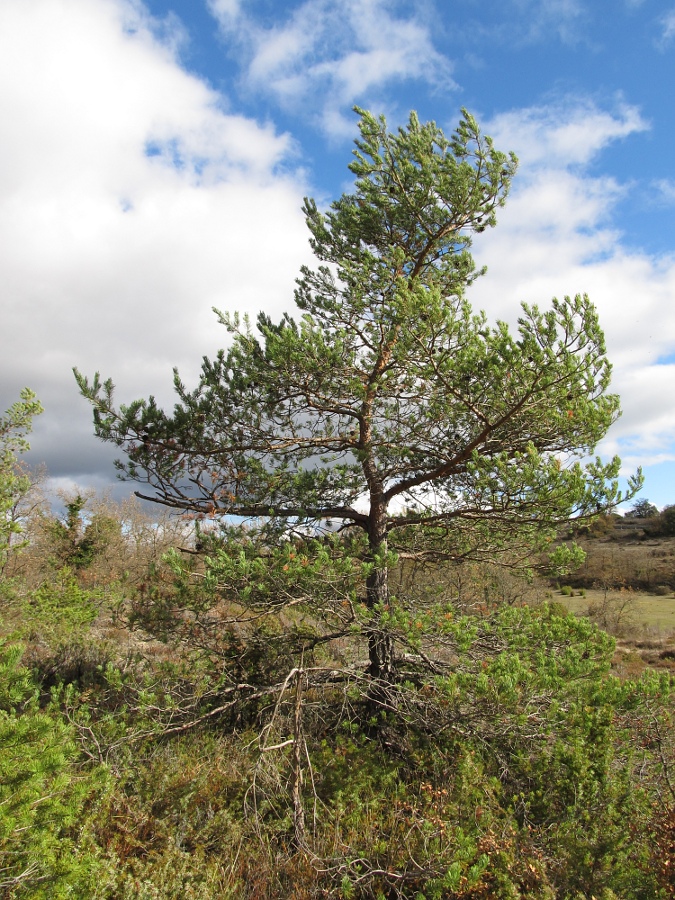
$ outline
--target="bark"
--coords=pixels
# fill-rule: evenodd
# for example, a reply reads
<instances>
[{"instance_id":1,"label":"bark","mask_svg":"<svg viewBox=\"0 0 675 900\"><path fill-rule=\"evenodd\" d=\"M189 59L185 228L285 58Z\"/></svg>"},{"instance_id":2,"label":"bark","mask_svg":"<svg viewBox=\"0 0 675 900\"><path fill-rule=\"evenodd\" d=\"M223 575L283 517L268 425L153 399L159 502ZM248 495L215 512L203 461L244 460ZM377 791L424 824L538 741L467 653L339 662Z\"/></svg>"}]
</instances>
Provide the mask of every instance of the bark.
<instances>
[{"instance_id":1,"label":"bark","mask_svg":"<svg viewBox=\"0 0 675 900\"><path fill-rule=\"evenodd\" d=\"M304 739L302 727L302 682L304 675L303 669L298 669L296 676L294 712L294 727L291 790L293 809L294 837L297 845L301 848L305 846L305 817L302 799L302 786L303 782L302 759L304 744Z\"/></svg>"},{"instance_id":2,"label":"bark","mask_svg":"<svg viewBox=\"0 0 675 900\"><path fill-rule=\"evenodd\" d=\"M393 638L386 630L374 624L369 636L369 673L373 678L387 682L391 680L394 669L395 659ZM369 535L370 555L372 559L387 553L386 520L386 506L382 503L375 503L371 497L371 508L369 520ZM367 604L370 610L387 608L389 598L388 589L388 569L377 567L368 578L366 588Z\"/></svg>"}]
</instances>

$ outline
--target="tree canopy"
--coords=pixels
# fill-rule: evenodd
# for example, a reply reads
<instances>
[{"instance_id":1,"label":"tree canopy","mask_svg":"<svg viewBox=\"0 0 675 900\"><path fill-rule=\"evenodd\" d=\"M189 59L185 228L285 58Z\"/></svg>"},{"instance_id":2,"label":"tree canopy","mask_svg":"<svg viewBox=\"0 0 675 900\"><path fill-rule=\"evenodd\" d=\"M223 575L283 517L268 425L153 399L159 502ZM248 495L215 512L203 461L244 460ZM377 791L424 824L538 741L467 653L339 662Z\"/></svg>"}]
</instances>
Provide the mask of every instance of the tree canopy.
<instances>
[{"instance_id":1,"label":"tree canopy","mask_svg":"<svg viewBox=\"0 0 675 900\"><path fill-rule=\"evenodd\" d=\"M387 575L395 557L523 561L552 540L560 523L609 508L622 499L617 486L619 460L584 462L619 414L619 397L608 392L611 369L596 311L586 295L552 301L548 309L524 305L515 331L472 310L465 291L478 275L470 251L472 236L494 226L516 170L516 157L498 151L466 111L450 139L432 122L422 124L413 112L406 126L391 134L384 119L358 109L360 134L350 167L355 187L322 212L311 199L303 206L317 266L302 268L295 295L299 319L286 315L277 323L261 312L255 331L246 316L216 312L230 336L229 348L203 363L199 385L190 390L175 371L176 405L171 413L160 408L153 397L116 407L112 382L76 374L82 394L93 404L96 435L122 448L127 460L117 463L122 477L147 485L138 495L201 517L248 519L265 535L347 528L363 536L360 557L365 563L363 605L380 624L369 626L370 673L388 679L394 669L394 639L380 623L391 599Z\"/></svg>"},{"instance_id":2,"label":"tree canopy","mask_svg":"<svg viewBox=\"0 0 675 900\"><path fill-rule=\"evenodd\" d=\"M633 517L638 518L652 518L658 515L659 509L646 498L641 498L634 503L633 507L629 510L629 514Z\"/></svg>"}]
</instances>

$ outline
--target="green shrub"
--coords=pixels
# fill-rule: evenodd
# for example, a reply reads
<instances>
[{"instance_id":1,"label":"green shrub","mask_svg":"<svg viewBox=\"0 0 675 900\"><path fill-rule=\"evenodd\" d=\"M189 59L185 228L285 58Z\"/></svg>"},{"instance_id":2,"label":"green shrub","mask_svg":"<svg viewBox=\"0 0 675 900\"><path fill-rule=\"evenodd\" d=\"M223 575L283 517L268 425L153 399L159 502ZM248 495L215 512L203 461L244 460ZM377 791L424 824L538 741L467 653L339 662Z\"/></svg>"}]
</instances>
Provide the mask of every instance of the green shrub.
<instances>
[{"instance_id":1,"label":"green shrub","mask_svg":"<svg viewBox=\"0 0 675 900\"><path fill-rule=\"evenodd\" d=\"M22 615L25 625L26 636L37 634L46 639L72 638L77 634L82 635L97 616L100 599L96 593L82 589L68 568L59 571L53 580L44 582L35 590L28 593L22 601Z\"/></svg>"},{"instance_id":2,"label":"green shrub","mask_svg":"<svg viewBox=\"0 0 675 900\"><path fill-rule=\"evenodd\" d=\"M72 727L65 723L54 708L39 709L36 687L27 669L21 666L22 646L0 645L0 895L5 897L58 898L85 896L92 887L96 869L96 858L78 840L86 801L100 783L75 768L78 757Z\"/></svg>"}]
</instances>

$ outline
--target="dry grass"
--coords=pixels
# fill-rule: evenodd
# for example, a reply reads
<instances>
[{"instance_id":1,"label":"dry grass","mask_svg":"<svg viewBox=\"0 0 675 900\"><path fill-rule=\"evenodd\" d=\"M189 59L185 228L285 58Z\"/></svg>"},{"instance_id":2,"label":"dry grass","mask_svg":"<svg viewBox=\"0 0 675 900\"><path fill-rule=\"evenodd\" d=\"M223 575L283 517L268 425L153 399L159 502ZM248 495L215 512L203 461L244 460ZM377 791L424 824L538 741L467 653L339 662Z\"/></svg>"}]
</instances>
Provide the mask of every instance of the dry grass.
<instances>
[{"instance_id":1,"label":"dry grass","mask_svg":"<svg viewBox=\"0 0 675 900\"><path fill-rule=\"evenodd\" d=\"M675 587L675 537L651 537L641 532L620 532L615 534L598 538L582 538L578 542L587 553L586 561L570 578L569 583L574 587L592 589L612 589L629 588L647 595L659 592L669 594Z\"/></svg>"}]
</instances>

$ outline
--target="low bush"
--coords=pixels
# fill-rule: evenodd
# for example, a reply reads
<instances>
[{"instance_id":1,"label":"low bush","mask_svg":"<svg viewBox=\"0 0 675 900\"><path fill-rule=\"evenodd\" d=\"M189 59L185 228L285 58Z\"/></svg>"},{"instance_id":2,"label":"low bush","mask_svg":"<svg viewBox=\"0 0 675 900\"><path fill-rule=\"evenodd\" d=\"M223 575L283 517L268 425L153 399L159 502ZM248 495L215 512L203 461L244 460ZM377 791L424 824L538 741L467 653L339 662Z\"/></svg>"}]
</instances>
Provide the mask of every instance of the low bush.
<instances>
[{"instance_id":1,"label":"low bush","mask_svg":"<svg viewBox=\"0 0 675 900\"><path fill-rule=\"evenodd\" d=\"M105 779L100 772L85 773L77 767L78 755L75 731L62 717L53 704L41 710L38 700L38 689L26 668L21 665L22 646L0 645L0 896L8 898L29 897L44 900L71 897L86 897L93 893L98 865L97 854L87 840L83 817L88 801L104 792Z\"/></svg>"}]
</instances>

